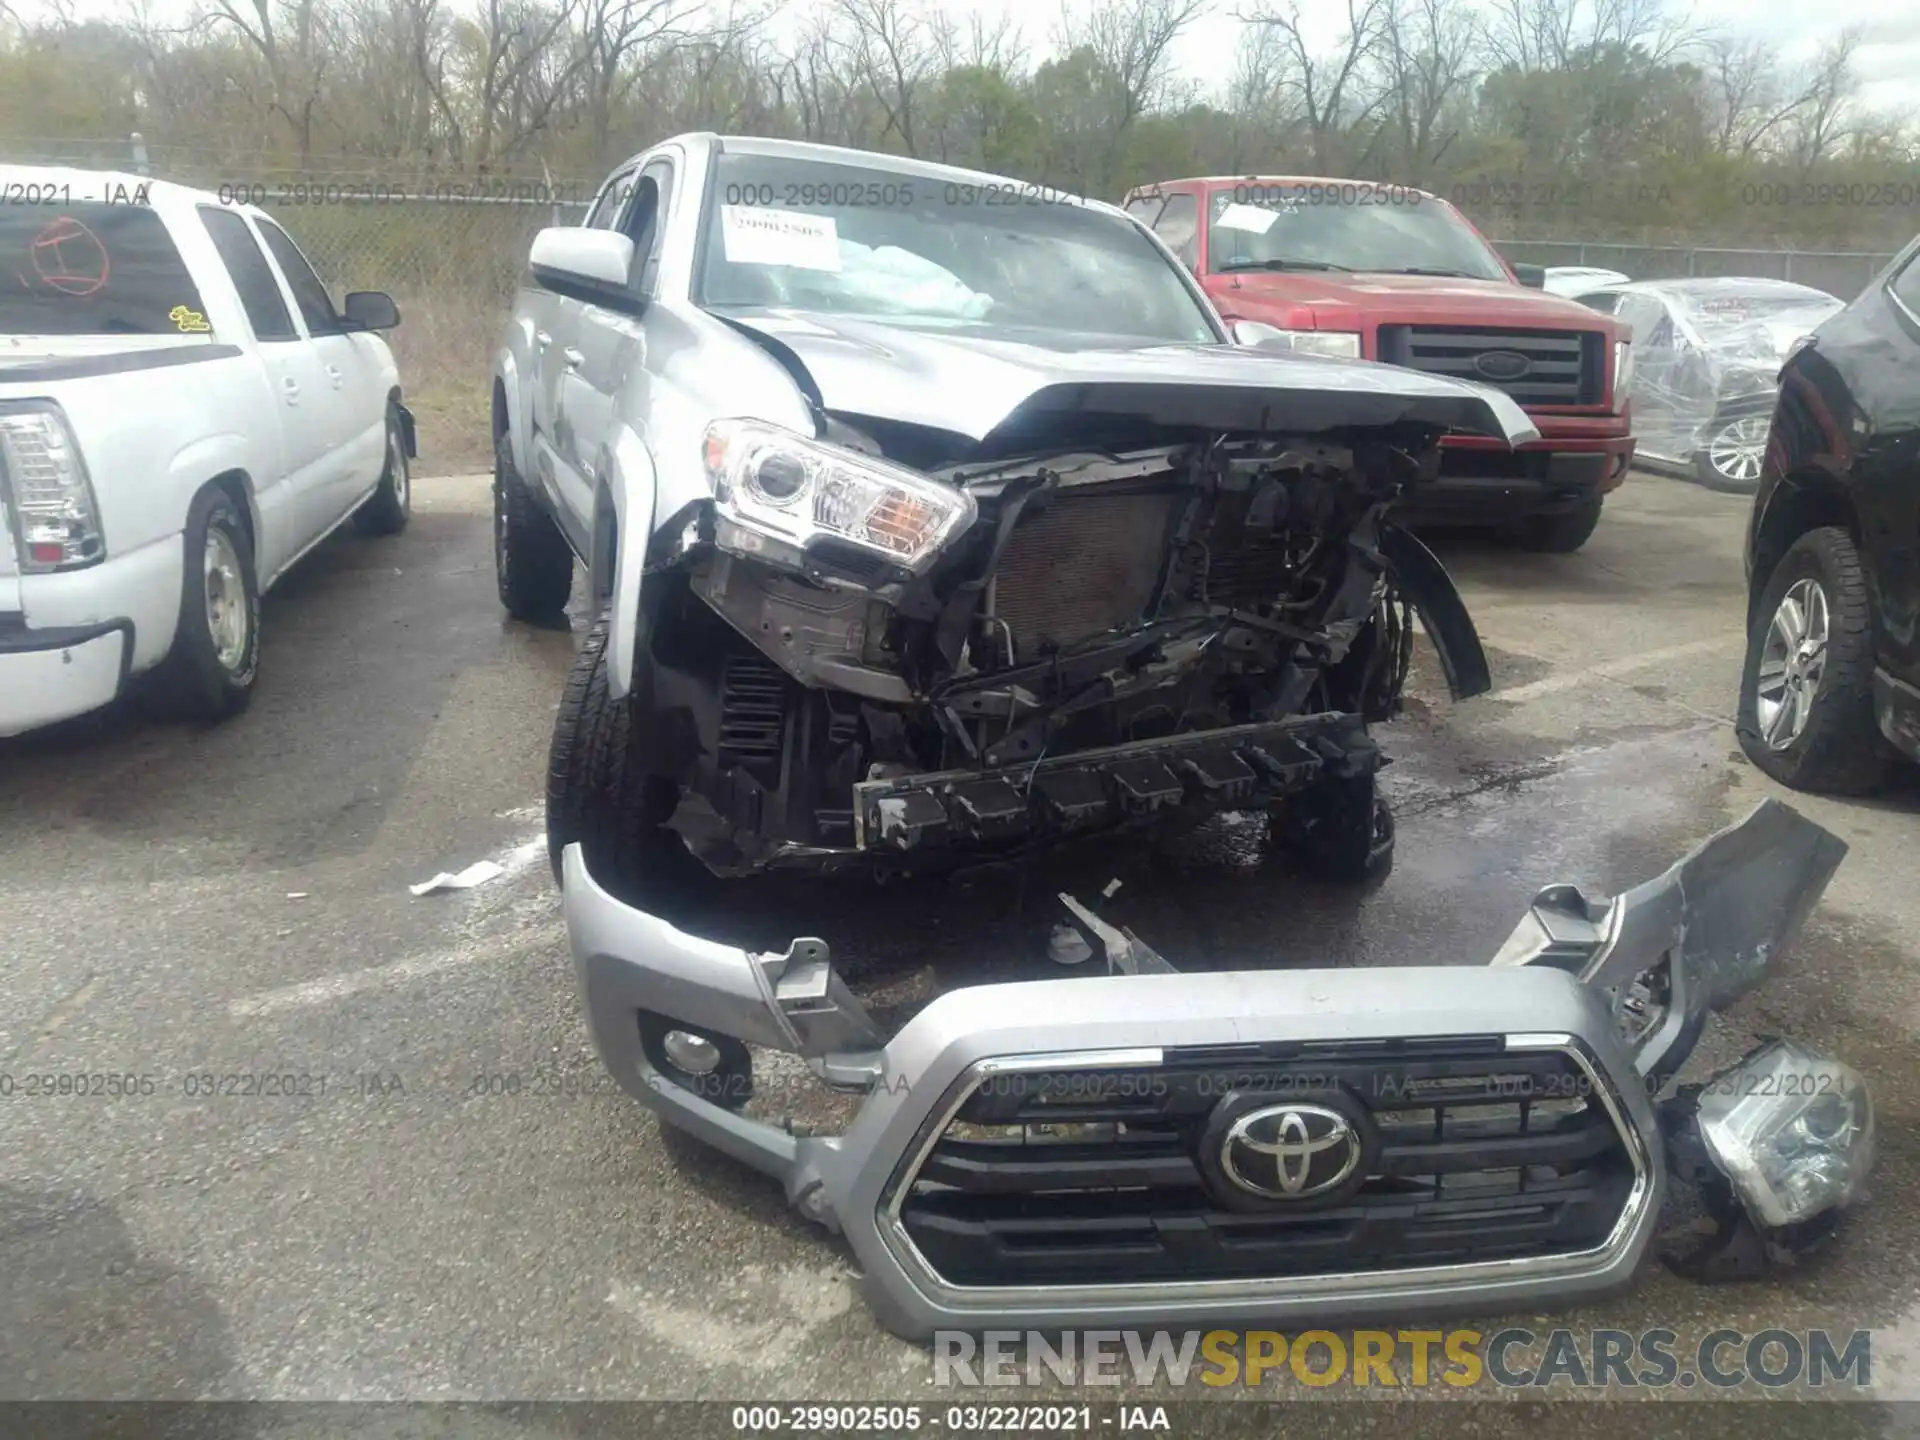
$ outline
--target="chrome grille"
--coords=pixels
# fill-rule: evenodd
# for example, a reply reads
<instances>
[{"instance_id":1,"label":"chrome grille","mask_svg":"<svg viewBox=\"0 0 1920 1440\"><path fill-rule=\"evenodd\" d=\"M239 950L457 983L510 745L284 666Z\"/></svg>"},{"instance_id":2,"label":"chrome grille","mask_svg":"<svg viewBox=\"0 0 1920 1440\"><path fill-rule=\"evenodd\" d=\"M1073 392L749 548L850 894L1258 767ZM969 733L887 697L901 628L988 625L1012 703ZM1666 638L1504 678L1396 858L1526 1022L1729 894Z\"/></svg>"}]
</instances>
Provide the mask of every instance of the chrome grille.
<instances>
[{"instance_id":1,"label":"chrome grille","mask_svg":"<svg viewBox=\"0 0 1920 1440\"><path fill-rule=\"evenodd\" d=\"M1159 1066L1001 1073L980 1080L895 1192L897 1222L934 1276L948 1285L987 1288L1323 1277L1582 1254L1606 1245L1639 1189L1633 1150L1584 1067L1560 1051L1506 1051L1497 1036L1441 1040L1166 1052ZM1249 1094L1275 1106L1323 1101L1347 1109L1367 1136L1366 1160L1351 1184L1320 1201L1269 1200L1236 1192L1200 1149L1218 1108L1244 1105Z\"/></svg>"},{"instance_id":2,"label":"chrome grille","mask_svg":"<svg viewBox=\"0 0 1920 1440\"><path fill-rule=\"evenodd\" d=\"M1544 331L1473 327L1437 327L1410 325L1381 326L1376 347L1381 361L1453 378L1488 384L1504 391L1523 406L1591 405L1603 402L1605 336L1599 331ZM1507 370L1523 368L1523 373L1507 374Z\"/></svg>"}]
</instances>

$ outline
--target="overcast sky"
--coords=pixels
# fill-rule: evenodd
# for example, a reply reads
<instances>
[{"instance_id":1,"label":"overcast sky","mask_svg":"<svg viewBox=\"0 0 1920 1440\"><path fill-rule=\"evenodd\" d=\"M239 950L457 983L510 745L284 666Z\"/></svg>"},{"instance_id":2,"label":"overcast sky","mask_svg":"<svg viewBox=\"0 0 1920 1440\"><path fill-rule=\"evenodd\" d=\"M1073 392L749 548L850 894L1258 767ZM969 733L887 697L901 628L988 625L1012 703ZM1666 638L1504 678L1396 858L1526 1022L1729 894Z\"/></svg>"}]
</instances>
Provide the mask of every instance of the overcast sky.
<instances>
[{"instance_id":1,"label":"overcast sky","mask_svg":"<svg viewBox=\"0 0 1920 1440\"><path fill-rule=\"evenodd\" d=\"M1763 38L1789 63L1808 57L1825 37L1855 24L1866 33L1856 61L1865 103L1877 109L1920 111L1920 0L1817 0L1813 3L1756 4L1754 0L1693 0L1691 14L1698 24ZM1258 0L1212 0L1215 15L1197 24L1183 39L1178 51L1182 72L1196 79L1224 81L1231 68L1233 48L1241 27L1232 14ZM972 10L1020 16L1028 43L1037 51L1045 49L1058 0L947 0L948 9L963 13ZM1328 46L1337 39L1346 7L1335 0L1304 0L1300 8ZM126 0L77 0L76 7L82 16L109 18L125 13ZM156 16L185 13L192 8L190 0L151 0L150 9ZM45 0L14 0L15 8L29 19ZM1676 10L1684 10L1687 0L1676 0Z\"/></svg>"}]
</instances>

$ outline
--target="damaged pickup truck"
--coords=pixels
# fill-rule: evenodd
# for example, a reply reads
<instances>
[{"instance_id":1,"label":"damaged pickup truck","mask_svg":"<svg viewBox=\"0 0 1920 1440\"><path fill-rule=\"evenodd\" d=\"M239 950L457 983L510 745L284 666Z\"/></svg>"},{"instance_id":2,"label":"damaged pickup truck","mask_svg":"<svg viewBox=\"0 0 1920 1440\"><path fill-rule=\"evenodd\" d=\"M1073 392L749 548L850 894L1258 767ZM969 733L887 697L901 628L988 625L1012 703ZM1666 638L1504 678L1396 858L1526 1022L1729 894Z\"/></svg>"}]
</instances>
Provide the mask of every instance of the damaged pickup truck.
<instances>
[{"instance_id":1,"label":"damaged pickup truck","mask_svg":"<svg viewBox=\"0 0 1920 1440\"><path fill-rule=\"evenodd\" d=\"M502 601L528 619L560 613L581 557L593 620L558 710L549 774L549 837L592 1038L618 1084L674 1125L778 1179L799 1211L847 1237L875 1311L896 1332L1378 1317L1547 1305L1624 1284L1652 1249L1669 1199L1689 1197L1700 1219L1669 1260L1701 1276L1745 1273L1824 1238L1872 1163L1875 1118L1861 1077L1840 1061L1776 1040L1699 1085L1672 1085L1711 1015L1757 986L1797 932L1845 852L1839 840L1772 801L1659 877L1604 901L1562 884L1542 891L1493 963L1395 969L1190 972L1073 898L1061 899L1105 975L948 989L887 1035L811 936L763 954L686 934L663 915L675 855L727 876L780 868L936 869L1127 828L1182 826L1226 809L1274 814L1276 836L1329 874L1377 874L1392 848L1368 726L1397 707L1418 614L1456 695L1487 688L1486 659L1444 570L1389 518L1395 497L1431 478L1443 432L1529 438L1525 417L1499 392L1384 365L1262 352L1257 329L1233 336L1165 246L1122 212L987 176L798 144L692 136L666 143L615 174L581 229L543 231L496 371L496 551ZM844 1124L756 1113L767 1065L807 1068Z\"/></svg>"},{"instance_id":2,"label":"damaged pickup truck","mask_svg":"<svg viewBox=\"0 0 1920 1440\"><path fill-rule=\"evenodd\" d=\"M684 846L722 877L778 868L920 870L1012 856L1090 833L1194 824L1223 809L1271 813L1274 836L1322 874L1360 879L1391 862L1391 817L1373 792L1380 756L1366 728L1397 708L1419 615L1456 695L1487 688L1486 661L1457 593L1432 554L1386 518L1396 497L1432 476L1449 429L1521 442L1535 433L1518 405L1494 389L1378 364L1263 351L1258 328L1231 335L1191 276L1150 232L1118 209L971 172L790 142L694 136L664 143L613 175L581 227L542 231L495 370L496 554L501 599L515 616L541 620L564 610L576 555L586 564L593 615L555 727L548 801L552 862L577 840L604 882L642 888Z\"/></svg>"}]
</instances>

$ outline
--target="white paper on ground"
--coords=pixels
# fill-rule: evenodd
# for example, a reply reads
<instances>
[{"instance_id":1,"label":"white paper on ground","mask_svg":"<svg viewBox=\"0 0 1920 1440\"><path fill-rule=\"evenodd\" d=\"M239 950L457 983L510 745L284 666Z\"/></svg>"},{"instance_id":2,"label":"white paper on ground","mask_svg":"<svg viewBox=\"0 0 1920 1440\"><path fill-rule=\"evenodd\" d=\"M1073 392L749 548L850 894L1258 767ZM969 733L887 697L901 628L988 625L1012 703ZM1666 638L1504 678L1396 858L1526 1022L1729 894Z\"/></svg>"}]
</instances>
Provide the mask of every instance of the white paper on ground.
<instances>
[{"instance_id":1,"label":"white paper on ground","mask_svg":"<svg viewBox=\"0 0 1920 1440\"><path fill-rule=\"evenodd\" d=\"M456 873L442 872L428 881L409 886L411 894L417 897L439 890L462 890L486 883L504 873L504 867L492 860L483 860L475 863Z\"/></svg>"},{"instance_id":2,"label":"white paper on ground","mask_svg":"<svg viewBox=\"0 0 1920 1440\"><path fill-rule=\"evenodd\" d=\"M781 265L830 272L841 271L841 256L835 220L831 217L771 208L722 205L723 241L727 261L740 264Z\"/></svg>"},{"instance_id":3,"label":"white paper on ground","mask_svg":"<svg viewBox=\"0 0 1920 1440\"><path fill-rule=\"evenodd\" d=\"M1233 203L1226 206L1213 222L1215 228L1231 229L1257 234L1265 234L1272 226L1278 217L1279 212L1241 203Z\"/></svg>"}]
</instances>

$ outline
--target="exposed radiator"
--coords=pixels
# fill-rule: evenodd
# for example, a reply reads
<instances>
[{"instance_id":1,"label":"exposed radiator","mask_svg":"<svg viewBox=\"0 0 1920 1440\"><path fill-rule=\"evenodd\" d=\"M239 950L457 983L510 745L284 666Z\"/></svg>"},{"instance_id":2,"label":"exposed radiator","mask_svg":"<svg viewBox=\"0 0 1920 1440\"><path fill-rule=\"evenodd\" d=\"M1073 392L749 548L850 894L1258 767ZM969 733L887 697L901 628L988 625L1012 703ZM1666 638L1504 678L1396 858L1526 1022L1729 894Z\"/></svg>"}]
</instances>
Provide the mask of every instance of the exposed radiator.
<instances>
[{"instance_id":1,"label":"exposed radiator","mask_svg":"<svg viewBox=\"0 0 1920 1440\"><path fill-rule=\"evenodd\" d=\"M1049 649L1139 621L1152 598L1184 494L1068 492L1057 495L1048 509L1027 515L1018 523L996 570L994 613L1010 627L1021 660L1043 656Z\"/></svg>"}]
</instances>

